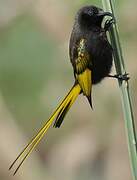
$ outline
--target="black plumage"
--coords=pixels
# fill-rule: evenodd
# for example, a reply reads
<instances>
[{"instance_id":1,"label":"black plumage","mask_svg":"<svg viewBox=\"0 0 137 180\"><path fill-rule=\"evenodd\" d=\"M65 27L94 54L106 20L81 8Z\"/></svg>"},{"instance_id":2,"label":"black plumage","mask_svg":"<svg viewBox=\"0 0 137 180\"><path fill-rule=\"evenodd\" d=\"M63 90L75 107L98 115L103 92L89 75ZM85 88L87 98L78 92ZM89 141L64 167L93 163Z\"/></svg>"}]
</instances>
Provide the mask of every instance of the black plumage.
<instances>
[{"instance_id":1,"label":"black plumage","mask_svg":"<svg viewBox=\"0 0 137 180\"><path fill-rule=\"evenodd\" d=\"M103 29L102 24L102 22L105 15L111 15L110 13L106 13L101 9L94 6L85 6L80 9L76 15L74 24L70 40L69 50L70 58L72 64L74 69L74 75L75 73L75 63L78 56L78 54L77 50L78 44L81 39L86 39L86 49L85 49L89 55L89 64L88 66L90 70L91 68L92 74L92 83L95 84L100 82L103 78L108 76L111 70L112 64L112 48L108 40L106 35L106 31L107 31L105 27Z\"/></svg>"},{"instance_id":2,"label":"black plumage","mask_svg":"<svg viewBox=\"0 0 137 180\"><path fill-rule=\"evenodd\" d=\"M102 25L103 17L107 15L112 17L112 13L105 12L101 9L94 6L87 6L80 9L77 14L75 20L70 40L70 44L69 49L70 58L74 71L75 80L74 84L67 95L56 109L48 120L39 131L25 147L13 162L9 169L12 169L18 162L18 164L14 172L14 176L20 167L24 162L25 160L30 154L41 140L49 128L54 122L54 126L59 128L63 121L65 116L69 110L72 105L80 94L86 96L92 108L91 96L92 88L92 84L98 83L105 77L109 76L110 71L112 66L112 48L107 39L106 33L112 23L112 19L105 22L104 28Z\"/></svg>"}]
</instances>

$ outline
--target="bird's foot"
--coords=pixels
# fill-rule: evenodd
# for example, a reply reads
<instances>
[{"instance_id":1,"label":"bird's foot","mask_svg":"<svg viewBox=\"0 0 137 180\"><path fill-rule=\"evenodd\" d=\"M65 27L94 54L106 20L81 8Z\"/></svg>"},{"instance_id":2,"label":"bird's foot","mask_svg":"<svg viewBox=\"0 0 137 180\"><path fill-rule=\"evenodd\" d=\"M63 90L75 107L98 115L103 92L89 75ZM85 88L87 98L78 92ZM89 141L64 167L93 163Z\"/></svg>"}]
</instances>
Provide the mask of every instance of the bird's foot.
<instances>
[{"instance_id":1,"label":"bird's foot","mask_svg":"<svg viewBox=\"0 0 137 180\"><path fill-rule=\"evenodd\" d=\"M115 78L121 81L128 81L130 78L128 73L124 73L126 74L120 74L112 75L108 75L108 77Z\"/></svg>"},{"instance_id":2,"label":"bird's foot","mask_svg":"<svg viewBox=\"0 0 137 180\"><path fill-rule=\"evenodd\" d=\"M112 26L115 22L116 21L112 18L108 20L107 19L104 25L104 28L105 32L109 31Z\"/></svg>"}]
</instances>

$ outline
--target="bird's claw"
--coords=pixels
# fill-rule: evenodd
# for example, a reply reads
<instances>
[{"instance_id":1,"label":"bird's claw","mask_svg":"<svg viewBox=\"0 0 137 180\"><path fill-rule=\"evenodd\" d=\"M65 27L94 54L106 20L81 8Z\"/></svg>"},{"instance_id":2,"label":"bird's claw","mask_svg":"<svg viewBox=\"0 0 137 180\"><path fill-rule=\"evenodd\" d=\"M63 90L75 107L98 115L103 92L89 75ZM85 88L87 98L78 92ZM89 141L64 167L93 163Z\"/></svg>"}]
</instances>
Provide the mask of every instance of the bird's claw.
<instances>
[{"instance_id":1,"label":"bird's claw","mask_svg":"<svg viewBox=\"0 0 137 180\"><path fill-rule=\"evenodd\" d=\"M128 81L130 78L128 73L124 73L126 74L119 74L115 75L117 79L121 80L122 81Z\"/></svg>"},{"instance_id":2,"label":"bird's claw","mask_svg":"<svg viewBox=\"0 0 137 180\"><path fill-rule=\"evenodd\" d=\"M104 25L104 28L105 32L109 31L112 26L115 22L116 21L112 18L107 20L106 21Z\"/></svg>"},{"instance_id":3,"label":"bird's claw","mask_svg":"<svg viewBox=\"0 0 137 180\"><path fill-rule=\"evenodd\" d=\"M126 74L119 74L113 75L109 75L109 77L115 78L121 81L128 81L130 78L128 73L124 73Z\"/></svg>"}]
</instances>

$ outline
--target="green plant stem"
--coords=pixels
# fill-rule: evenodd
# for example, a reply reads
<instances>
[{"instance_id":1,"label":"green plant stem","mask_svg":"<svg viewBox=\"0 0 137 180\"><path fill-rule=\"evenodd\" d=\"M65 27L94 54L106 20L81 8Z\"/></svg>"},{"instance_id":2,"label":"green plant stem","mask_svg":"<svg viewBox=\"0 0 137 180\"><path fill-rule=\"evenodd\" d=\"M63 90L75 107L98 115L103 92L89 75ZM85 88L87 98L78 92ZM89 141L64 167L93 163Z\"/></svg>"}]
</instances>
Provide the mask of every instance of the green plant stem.
<instances>
[{"instance_id":1,"label":"green plant stem","mask_svg":"<svg viewBox=\"0 0 137 180\"><path fill-rule=\"evenodd\" d=\"M124 115L125 124L128 142L129 158L130 156L131 167L133 178L135 180L137 180L137 141L136 136L135 123L133 114L131 101L129 89L129 85L128 81L122 81L118 80L120 90L121 94L122 103ZM112 46L114 50L114 61L117 75L118 74L125 74L126 72L122 51L120 43L118 30L117 23L116 23L111 27L110 31L109 36L110 34L110 39ZM114 4L113 0L102 0L103 6L105 11L109 11L109 12L113 13L113 14L116 20L116 18L114 8Z\"/></svg>"}]
</instances>

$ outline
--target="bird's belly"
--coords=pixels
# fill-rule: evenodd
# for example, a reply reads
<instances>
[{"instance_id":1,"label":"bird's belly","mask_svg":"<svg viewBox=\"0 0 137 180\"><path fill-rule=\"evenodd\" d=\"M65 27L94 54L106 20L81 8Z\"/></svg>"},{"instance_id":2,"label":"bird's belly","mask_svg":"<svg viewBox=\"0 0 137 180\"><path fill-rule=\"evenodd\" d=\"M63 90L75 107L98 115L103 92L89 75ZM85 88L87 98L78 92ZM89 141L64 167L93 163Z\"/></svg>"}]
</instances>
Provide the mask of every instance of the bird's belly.
<instances>
[{"instance_id":1,"label":"bird's belly","mask_svg":"<svg viewBox=\"0 0 137 180\"><path fill-rule=\"evenodd\" d=\"M93 61L92 66L92 83L95 84L99 83L102 79L108 76L111 70L112 64L112 51L111 47L106 47L108 48L104 47L107 49L100 49L100 52L94 54L94 57L92 63Z\"/></svg>"}]
</instances>

